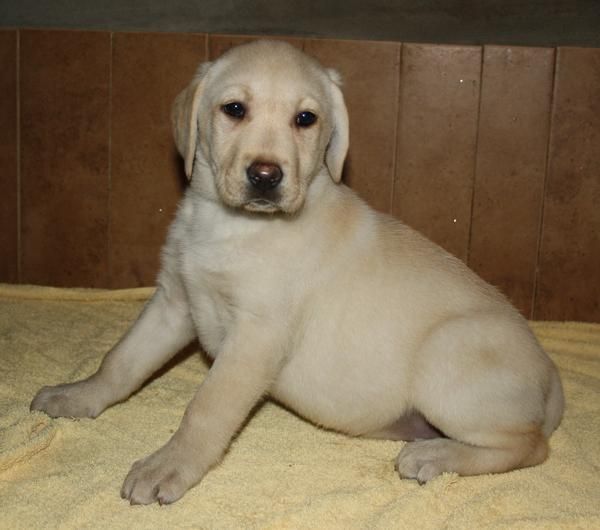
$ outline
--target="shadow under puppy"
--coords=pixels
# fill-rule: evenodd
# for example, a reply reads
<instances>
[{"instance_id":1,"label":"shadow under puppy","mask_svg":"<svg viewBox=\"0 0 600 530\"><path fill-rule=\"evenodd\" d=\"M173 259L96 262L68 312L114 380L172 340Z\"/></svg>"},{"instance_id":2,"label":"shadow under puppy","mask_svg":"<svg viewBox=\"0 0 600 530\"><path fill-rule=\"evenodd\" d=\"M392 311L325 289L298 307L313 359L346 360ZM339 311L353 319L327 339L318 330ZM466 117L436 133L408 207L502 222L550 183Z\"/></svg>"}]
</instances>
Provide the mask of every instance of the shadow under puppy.
<instances>
[{"instance_id":1,"label":"shadow under puppy","mask_svg":"<svg viewBox=\"0 0 600 530\"><path fill-rule=\"evenodd\" d=\"M214 363L186 410L178 430L160 450L133 464L120 493L132 503L174 503L219 460L255 404L268 394L317 424L352 435L407 440L395 463L400 476L424 482L446 471L467 475L507 471L541 463L548 454L548 438L560 422L564 406L562 388L556 368L538 344L525 321L500 293L477 277L463 263L400 222L376 212L339 181L348 146L348 118L337 74L284 42L259 41L232 49L213 63L203 64L187 89L176 98L173 114L175 139L191 181L165 243L157 290L131 329L106 356L97 372L84 381L40 389L30 407L53 416L95 417L136 390L152 374L196 336Z\"/></svg>"}]
</instances>

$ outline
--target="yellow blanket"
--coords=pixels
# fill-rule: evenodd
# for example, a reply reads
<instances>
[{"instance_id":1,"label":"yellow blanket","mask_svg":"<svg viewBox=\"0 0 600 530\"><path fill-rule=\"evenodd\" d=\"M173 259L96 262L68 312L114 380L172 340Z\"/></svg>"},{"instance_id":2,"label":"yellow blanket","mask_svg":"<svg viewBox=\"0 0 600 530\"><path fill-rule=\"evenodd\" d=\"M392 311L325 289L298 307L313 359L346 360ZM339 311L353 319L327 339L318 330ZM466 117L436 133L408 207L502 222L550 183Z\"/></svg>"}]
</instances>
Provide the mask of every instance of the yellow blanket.
<instances>
[{"instance_id":1,"label":"yellow blanket","mask_svg":"<svg viewBox=\"0 0 600 530\"><path fill-rule=\"evenodd\" d=\"M533 322L536 334L561 369L568 407L562 424L551 440L552 455L544 465L505 474L463 478L446 474L423 486L397 477L392 465L402 443L355 439L319 429L268 401L258 410L234 442L224 460L178 502L169 506L131 506L119 498L119 489L131 463L162 445L176 428L186 405L207 370L199 354L185 355L126 402L111 408L95 420L50 419L41 413L29 413L29 402L40 386L79 379L93 372L105 353L133 321L151 290L145 289L119 291L72 290L0 285L0 527L13 529L60 528L278 528L600 528L600 324Z\"/></svg>"}]
</instances>

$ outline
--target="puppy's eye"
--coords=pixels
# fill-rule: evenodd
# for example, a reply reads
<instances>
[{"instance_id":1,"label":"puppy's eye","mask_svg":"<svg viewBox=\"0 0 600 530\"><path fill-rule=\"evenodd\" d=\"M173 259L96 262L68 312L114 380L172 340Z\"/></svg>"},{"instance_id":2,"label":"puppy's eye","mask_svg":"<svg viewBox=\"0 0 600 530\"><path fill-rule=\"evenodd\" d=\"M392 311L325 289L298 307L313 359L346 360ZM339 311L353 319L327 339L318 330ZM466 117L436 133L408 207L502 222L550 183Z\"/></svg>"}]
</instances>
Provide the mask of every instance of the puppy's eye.
<instances>
[{"instance_id":1,"label":"puppy's eye","mask_svg":"<svg viewBox=\"0 0 600 530\"><path fill-rule=\"evenodd\" d=\"M231 117L239 120L243 119L246 113L246 109L244 105L237 101L225 104L220 108L224 113Z\"/></svg>"},{"instance_id":2,"label":"puppy's eye","mask_svg":"<svg viewBox=\"0 0 600 530\"><path fill-rule=\"evenodd\" d=\"M301 111L296 117L295 122L298 127L309 127L314 124L317 120L317 116L313 113L309 111Z\"/></svg>"}]
</instances>

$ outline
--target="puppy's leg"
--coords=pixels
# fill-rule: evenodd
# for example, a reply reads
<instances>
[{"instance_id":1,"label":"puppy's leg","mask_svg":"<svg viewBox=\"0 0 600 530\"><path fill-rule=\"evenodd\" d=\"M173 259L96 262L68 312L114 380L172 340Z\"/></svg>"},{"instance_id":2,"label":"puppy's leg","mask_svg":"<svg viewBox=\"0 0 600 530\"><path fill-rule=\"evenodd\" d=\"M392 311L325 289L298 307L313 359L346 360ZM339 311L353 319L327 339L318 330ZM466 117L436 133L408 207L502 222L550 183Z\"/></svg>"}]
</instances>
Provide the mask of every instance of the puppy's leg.
<instances>
[{"instance_id":1,"label":"puppy's leg","mask_svg":"<svg viewBox=\"0 0 600 530\"><path fill-rule=\"evenodd\" d=\"M449 438L415 441L405 445L398 457L396 467L401 477L414 478L423 483L444 472L455 472L461 475L472 475L503 472L538 464L544 461L549 451L544 426L554 367L524 327L510 326L497 315L481 315L476 317L451 319L433 332L421 350L415 385L415 406Z\"/></svg>"},{"instance_id":2,"label":"puppy's leg","mask_svg":"<svg viewBox=\"0 0 600 530\"><path fill-rule=\"evenodd\" d=\"M268 390L279 368L282 351L281 341L274 341L268 325L261 326L257 323L240 322L226 340L207 376L188 406L178 429L165 446L133 465L123 484L121 496L134 504L147 504L157 501L161 504L173 503L201 479L208 469L218 461L253 407Z\"/></svg>"},{"instance_id":3,"label":"puppy's leg","mask_svg":"<svg viewBox=\"0 0 600 530\"><path fill-rule=\"evenodd\" d=\"M41 410L53 417L96 417L109 406L126 398L141 385L154 372L194 337L194 329L183 292L173 290L168 293L160 286L132 327L120 341L105 357L96 373L84 380L74 383L42 388L34 398L31 404L31 410Z\"/></svg>"}]
</instances>

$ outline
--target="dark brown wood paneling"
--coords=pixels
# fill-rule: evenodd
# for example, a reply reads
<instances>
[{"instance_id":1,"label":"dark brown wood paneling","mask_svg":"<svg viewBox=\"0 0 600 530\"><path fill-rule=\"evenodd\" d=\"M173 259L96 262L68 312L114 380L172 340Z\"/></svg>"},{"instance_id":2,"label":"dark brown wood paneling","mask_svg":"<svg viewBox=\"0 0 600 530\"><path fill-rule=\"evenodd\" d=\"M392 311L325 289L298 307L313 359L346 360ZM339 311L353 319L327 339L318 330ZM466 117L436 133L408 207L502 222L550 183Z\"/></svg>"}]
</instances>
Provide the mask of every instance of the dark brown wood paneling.
<instances>
[{"instance_id":1,"label":"dark brown wood paneling","mask_svg":"<svg viewBox=\"0 0 600 530\"><path fill-rule=\"evenodd\" d=\"M18 181L17 134L17 39L18 35L16 30L0 31L0 89L0 228L0 282L16 282L18 278L18 198L17 185Z\"/></svg>"},{"instance_id":2,"label":"dark brown wood paneling","mask_svg":"<svg viewBox=\"0 0 600 530\"><path fill-rule=\"evenodd\" d=\"M534 318L538 319L600 321L600 49L559 48L557 57L548 172L545 194L544 213Z\"/></svg>"},{"instance_id":3,"label":"dark brown wood paneling","mask_svg":"<svg viewBox=\"0 0 600 530\"><path fill-rule=\"evenodd\" d=\"M55 31L28 31L21 31L20 44L21 158L22 250L22 282L65 286L106 286L108 282L107 250L108 212L110 34L103 32Z\"/></svg>"},{"instance_id":4,"label":"dark brown wood paneling","mask_svg":"<svg viewBox=\"0 0 600 530\"><path fill-rule=\"evenodd\" d=\"M546 164L554 65L554 49L487 46L484 51L476 172L469 256L469 265L486 280L501 288L526 317L531 317L537 259Z\"/></svg>"},{"instance_id":5,"label":"dark brown wood paneling","mask_svg":"<svg viewBox=\"0 0 600 530\"><path fill-rule=\"evenodd\" d=\"M320 40L306 40L305 51L314 56L325 66L334 68L341 74L344 86L343 90L350 117L350 149L344 172L344 181L376 209L391 214L392 191L395 161L396 133L396 122L398 110L398 88L401 44L384 42Z\"/></svg>"},{"instance_id":6,"label":"dark brown wood paneling","mask_svg":"<svg viewBox=\"0 0 600 530\"><path fill-rule=\"evenodd\" d=\"M159 267L160 251L183 189L185 180L180 159L173 141L170 116L172 104L176 96L191 80L199 64L206 60L206 35L123 33L116 33L113 39L111 182L110 257L110 282L112 287L124 287L154 284Z\"/></svg>"},{"instance_id":7,"label":"dark brown wood paneling","mask_svg":"<svg viewBox=\"0 0 600 530\"><path fill-rule=\"evenodd\" d=\"M481 48L468 46L448 46L405 44L402 50L397 158L393 205L394 214L461 259L466 260L470 225L481 68Z\"/></svg>"},{"instance_id":8,"label":"dark brown wood paneling","mask_svg":"<svg viewBox=\"0 0 600 530\"><path fill-rule=\"evenodd\" d=\"M467 262L486 279L502 287L526 316L531 316L533 275L538 266L533 318L600 321L600 50L564 48L558 52L554 94L550 94L554 50L486 46L483 58L479 47L286 39L342 73L351 119L351 152L346 174L348 183L380 211L389 210ZM233 45L260 37L110 33L66 31L0 30L0 116L3 126L0 136L0 281L17 281L20 258L23 282L69 285L126 287L153 283L158 267L158 256L184 182L180 161L173 144L169 116L173 98L189 82L199 62L216 57ZM19 193L22 217L18 234ZM17 95L20 100L21 116L17 117ZM20 189L16 173L21 164ZM18 237L23 251L17 256ZM17 80L17 62L22 76Z\"/></svg>"}]
</instances>

